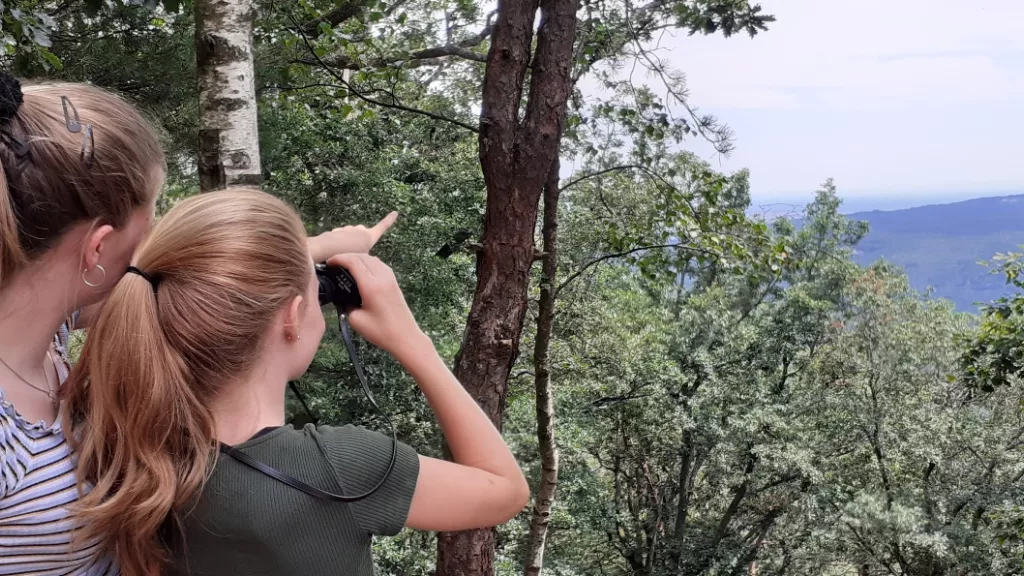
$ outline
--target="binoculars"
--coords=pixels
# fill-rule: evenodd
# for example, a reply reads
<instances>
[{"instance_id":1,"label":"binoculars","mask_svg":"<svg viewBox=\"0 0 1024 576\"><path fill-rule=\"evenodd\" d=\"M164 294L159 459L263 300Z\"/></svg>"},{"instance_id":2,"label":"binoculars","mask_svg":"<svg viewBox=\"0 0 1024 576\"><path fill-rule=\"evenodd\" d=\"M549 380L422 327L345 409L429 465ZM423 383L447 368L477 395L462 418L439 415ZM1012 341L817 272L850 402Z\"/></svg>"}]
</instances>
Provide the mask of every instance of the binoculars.
<instances>
[{"instance_id":1,"label":"binoculars","mask_svg":"<svg viewBox=\"0 0 1024 576\"><path fill-rule=\"evenodd\" d=\"M334 304L338 311L343 313L361 306L361 298L355 280L345 268L338 266L323 264L316 264L315 271L318 283L318 297L320 305Z\"/></svg>"}]
</instances>

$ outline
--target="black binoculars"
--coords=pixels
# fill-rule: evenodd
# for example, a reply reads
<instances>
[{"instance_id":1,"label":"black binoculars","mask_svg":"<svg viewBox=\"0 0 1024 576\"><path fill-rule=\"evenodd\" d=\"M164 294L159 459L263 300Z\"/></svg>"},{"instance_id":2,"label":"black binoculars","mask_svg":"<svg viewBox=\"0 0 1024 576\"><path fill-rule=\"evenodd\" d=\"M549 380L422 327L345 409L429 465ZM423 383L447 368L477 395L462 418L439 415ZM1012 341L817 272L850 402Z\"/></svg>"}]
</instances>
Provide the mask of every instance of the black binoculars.
<instances>
[{"instance_id":1,"label":"black binoculars","mask_svg":"<svg viewBox=\"0 0 1024 576\"><path fill-rule=\"evenodd\" d=\"M318 297L320 305L334 304L339 312L345 312L361 306L361 298L355 280L345 268L338 266L323 264L316 264L315 271L318 283Z\"/></svg>"}]
</instances>

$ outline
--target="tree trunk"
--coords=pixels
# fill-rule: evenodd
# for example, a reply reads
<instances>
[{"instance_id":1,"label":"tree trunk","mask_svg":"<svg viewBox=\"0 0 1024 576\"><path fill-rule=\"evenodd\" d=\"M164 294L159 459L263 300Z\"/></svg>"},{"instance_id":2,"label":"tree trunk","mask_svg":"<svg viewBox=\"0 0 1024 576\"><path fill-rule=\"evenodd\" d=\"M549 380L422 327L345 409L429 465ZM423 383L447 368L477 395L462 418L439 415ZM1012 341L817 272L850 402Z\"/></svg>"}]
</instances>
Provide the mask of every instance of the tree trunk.
<instances>
[{"instance_id":1,"label":"tree trunk","mask_svg":"<svg viewBox=\"0 0 1024 576\"><path fill-rule=\"evenodd\" d=\"M526 306L528 280L534 256L534 236L540 197L553 163L558 156L567 103L571 88L571 69L576 22L577 0L540 0L542 16L538 29L536 53L531 57L534 21L539 0L499 0L495 27L488 56L484 80L479 141L480 162L488 193L481 250L477 254L477 285L460 351L456 359L454 373L499 429L501 428L509 374L517 358ZM436 576L490 576L493 572L494 538L492 529L440 534ZM532 65L531 83L523 120L519 122L525 74Z\"/></svg>"},{"instance_id":2,"label":"tree trunk","mask_svg":"<svg viewBox=\"0 0 1024 576\"><path fill-rule=\"evenodd\" d=\"M680 453L680 470L678 478L678 493L677 510L674 528L672 535L671 546L668 555L669 568L671 572L676 572L679 567L686 534L689 507L691 498L690 481L695 456L692 436L692 432L688 429L683 431Z\"/></svg>"},{"instance_id":3,"label":"tree trunk","mask_svg":"<svg viewBox=\"0 0 1024 576\"><path fill-rule=\"evenodd\" d=\"M544 209L542 274L534 355L537 431L542 471L531 518L524 572L528 576L538 576L542 571L545 546L558 477L559 456L554 434L554 421L555 413L550 370L550 346L555 314L555 292L557 285L557 240L560 162L556 159L551 168L544 192Z\"/></svg>"},{"instance_id":4,"label":"tree trunk","mask_svg":"<svg viewBox=\"0 0 1024 576\"><path fill-rule=\"evenodd\" d=\"M201 192L212 191L235 185L258 185L261 180L253 58L253 28L255 9L250 0L195 0L196 42L200 119L198 168Z\"/></svg>"}]
</instances>

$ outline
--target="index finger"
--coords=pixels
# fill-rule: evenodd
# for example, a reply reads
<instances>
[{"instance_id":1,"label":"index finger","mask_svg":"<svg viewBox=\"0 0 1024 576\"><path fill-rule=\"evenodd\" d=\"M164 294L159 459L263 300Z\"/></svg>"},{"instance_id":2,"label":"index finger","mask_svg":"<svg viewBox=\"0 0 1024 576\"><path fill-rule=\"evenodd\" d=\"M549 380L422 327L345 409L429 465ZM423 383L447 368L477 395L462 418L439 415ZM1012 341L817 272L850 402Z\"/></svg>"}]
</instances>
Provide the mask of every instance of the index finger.
<instances>
[{"instance_id":1,"label":"index finger","mask_svg":"<svg viewBox=\"0 0 1024 576\"><path fill-rule=\"evenodd\" d=\"M393 211L383 219L370 229L375 244L393 225L396 221L398 217L398 211Z\"/></svg>"},{"instance_id":2,"label":"index finger","mask_svg":"<svg viewBox=\"0 0 1024 576\"><path fill-rule=\"evenodd\" d=\"M326 261L330 265L335 265L343 267L351 274L358 284L361 278L367 278L373 275L363 258L365 255L353 253L337 254Z\"/></svg>"}]
</instances>

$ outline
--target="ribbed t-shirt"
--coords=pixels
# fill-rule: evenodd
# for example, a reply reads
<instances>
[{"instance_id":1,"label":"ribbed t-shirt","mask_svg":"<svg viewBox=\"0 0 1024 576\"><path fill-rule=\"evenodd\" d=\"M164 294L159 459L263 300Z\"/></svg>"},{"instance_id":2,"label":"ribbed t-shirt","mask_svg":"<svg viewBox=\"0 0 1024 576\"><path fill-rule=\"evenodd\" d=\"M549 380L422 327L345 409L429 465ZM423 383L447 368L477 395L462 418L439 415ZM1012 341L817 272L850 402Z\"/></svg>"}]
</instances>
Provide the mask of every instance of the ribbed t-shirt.
<instances>
[{"instance_id":1,"label":"ribbed t-shirt","mask_svg":"<svg viewBox=\"0 0 1024 576\"><path fill-rule=\"evenodd\" d=\"M181 534L173 537L173 574L199 576L242 574L249 576L373 576L371 549L373 535L396 535L405 525L419 471L418 456L412 448L400 442L394 469L382 487L364 500L348 503L317 499L222 454L194 507L185 512ZM308 425L299 431L289 425L266 431L233 448L292 477L327 492L348 495L362 494L380 482L392 457L392 438L354 426L334 427Z\"/></svg>"}]
</instances>

